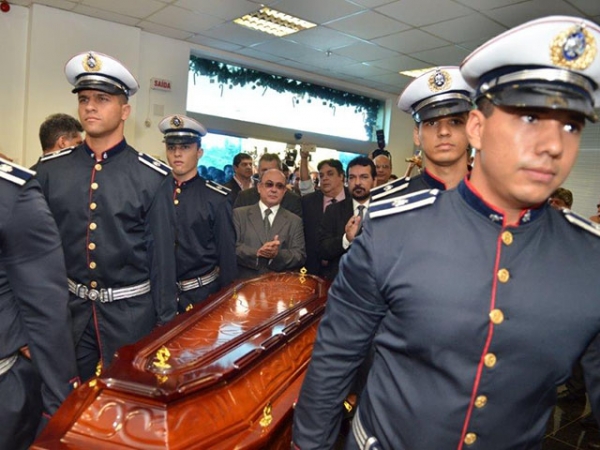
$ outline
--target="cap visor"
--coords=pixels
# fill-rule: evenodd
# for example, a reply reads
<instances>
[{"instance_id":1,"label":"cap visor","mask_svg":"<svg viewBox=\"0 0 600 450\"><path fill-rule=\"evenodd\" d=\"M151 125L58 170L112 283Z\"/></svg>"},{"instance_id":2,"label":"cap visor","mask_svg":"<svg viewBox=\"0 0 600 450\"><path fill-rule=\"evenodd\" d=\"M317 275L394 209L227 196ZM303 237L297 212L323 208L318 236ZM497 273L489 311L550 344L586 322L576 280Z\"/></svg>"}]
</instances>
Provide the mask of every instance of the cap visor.
<instances>
[{"instance_id":1,"label":"cap visor","mask_svg":"<svg viewBox=\"0 0 600 450\"><path fill-rule=\"evenodd\" d=\"M417 114L420 122L427 121L435 118L468 112L472 109L472 104L469 102L461 100L452 99L444 102L434 102L420 109Z\"/></svg>"},{"instance_id":2,"label":"cap visor","mask_svg":"<svg viewBox=\"0 0 600 450\"><path fill-rule=\"evenodd\" d=\"M103 92L108 93L114 95L127 95L123 90L114 85L97 81L87 81L79 83L72 89L72 93L76 93L85 90L94 90Z\"/></svg>"},{"instance_id":3,"label":"cap visor","mask_svg":"<svg viewBox=\"0 0 600 450\"><path fill-rule=\"evenodd\" d=\"M195 138L187 136L173 136L165 138L164 142L167 144L175 145L184 144L189 144L197 142L201 139L199 137Z\"/></svg>"},{"instance_id":4,"label":"cap visor","mask_svg":"<svg viewBox=\"0 0 600 450\"><path fill-rule=\"evenodd\" d=\"M598 118L594 110L592 99L580 90L566 85L551 84L536 82L537 83L517 84L506 85L497 90L490 91L493 103L500 106L509 106L521 108L538 108L570 111L582 114L592 122L596 122Z\"/></svg>"}]
</instances>

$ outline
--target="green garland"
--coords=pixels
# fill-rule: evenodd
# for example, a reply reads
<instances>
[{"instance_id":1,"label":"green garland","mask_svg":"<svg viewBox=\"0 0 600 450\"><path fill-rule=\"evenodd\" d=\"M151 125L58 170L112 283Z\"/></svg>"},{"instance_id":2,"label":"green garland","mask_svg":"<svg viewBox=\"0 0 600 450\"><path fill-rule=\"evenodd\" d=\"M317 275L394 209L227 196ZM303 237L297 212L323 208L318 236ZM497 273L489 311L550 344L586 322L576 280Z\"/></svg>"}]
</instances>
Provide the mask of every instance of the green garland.
<instances>
[{"instance_id":1,"label":"green garland","mask_svg":"<svg viewBox=\"0 0 600 450\"><path fill-rule=\"evenodd\" d=\"M220 84L232 86L242 86L251 85L253 89L257 87L270 88L277 92L289 92L303 98L310 104L312 98L317 98L323 101L323 105L353 106L357 113L365 112L365 129L368 136L372 137L376 128L379 112L383 105L383 101L314 84L262 72L255 70L206 59L191 55L189 64L190 70L196 75L200 74L216 80Z\"/></svg>"}]
</instances>

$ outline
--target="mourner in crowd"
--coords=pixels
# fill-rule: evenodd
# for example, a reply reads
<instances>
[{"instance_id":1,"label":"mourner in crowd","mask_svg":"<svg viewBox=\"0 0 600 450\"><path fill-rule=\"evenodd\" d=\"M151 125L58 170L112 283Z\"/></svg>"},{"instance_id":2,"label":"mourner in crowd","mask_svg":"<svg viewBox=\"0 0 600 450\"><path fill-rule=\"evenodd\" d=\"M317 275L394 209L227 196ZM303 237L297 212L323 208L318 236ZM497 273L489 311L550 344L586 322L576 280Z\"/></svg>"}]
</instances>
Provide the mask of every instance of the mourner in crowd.
<instances>
[{"instance_id":1,"label":"mourner in crowd","mask_svg":"<svg viewBox=\"0 0 600 450\"><path fill-rule=\"evenodd\" d=\"M280 205L285 209L295 214L299 217L302 217L302 204L299 196L286 188ZM272 169L276 169L281 171L282 167L281 161L278 155L273 153L264 153L259 160L258 167L258 175L260 176L266 171ZM254 186L239 193L234 205L235 208L257 204L260 199L260 195L257 186Z\"/></svg>"},{"instance_id":2,"label":"mourner in crowd","mask_svg":"<svg viewBox=\"0 0 600 450\"><path fill-rule=\"evenodd\" d=\"M33 172L0 158L0 399L0 421L2 428L0 435L0 449L20 450L29 448L37 433L57 409L68 394L78 383L77 371L68 304L68 294L65 288L67 281L63 253L57 228L37 182L31 179Z\"/></svg>"},{"instance_id":3,"label":"mourner in crowd","mask_svg":"<svg viewBox=\"0 0 600 450\"><path fill-rule=\"evenodd\" d=\"M381 150L373 152L373 161L375 165L376 169L376 181L375 179L376 186L380 186L385 184L389 182L391 178L392 174L392 160L391 155L388 151L384 150Z\"/></svg>"},{"instance_id":4,"label":"mourner in crowd","mask_svg":"<svg viewBox=\"0 0 600 450\"><path fill-rule=\"evenodd\" d=\"M110 56L90 51L75 56L66 63L65 74L77 96L79 118L87 135L82 145L45 156L40 161L37 176L59 229L65 257L78 368L82 380L86 380L109 364L117 348L137 341L159 325L165 324L175 316L177 309L177 291L175 271L173 191L169 167L153 158L138 152L128 145L123 134L124 124L132 109L127 99L138 91L138 83L126 67Z\"/></svg>"},{"instance_id":5,"label":"mourner in crowd","mask_svg":"<svg viewBox=\"0 0 600 450\"><path fill-rule=\"evenodd\" d=\"M365 156L359 156L349 162L346 171L349 195L343 200L327 207L320 225L319 234L319 258L328 261L329 270L325 277L333 280L337 274L340 258L350 247L355 238L359 235L362 229L362 223L370 203L371 188L374 186L376 175L375 165L371 159Z\"/></svg>"},{"instance_id":6,"label":"mourner in crowd","mask_svg":"<svg viewBox=\"0 0 600 450\"><path fill-rule=\"evenodd\" d=\"M79 121L70 115L61 113L57 113L47 117L40 127L39 132L39 137L43 155L61 150L69 147L73 147L81 144L83 140L82 136L83 128ZM34 171L37 167L37 163L32 168Z\"/></svg>"},{"instance_id":7,"label":"mourner in crowd","mask_svg":"<svg viewBox=\"0 0 600 450\"><path fill-rule=\"evenodd\" d=\"M319 162L317 167L319 172L320 189L302 196L303 221L306 253L306 268L308 273L329 278L336 269L330 266L330 262L319 257L319 230L325 212L330 206L343 201L351 196L344 184L344 171L341 161L334 159L327 159ZM301 171L306 162L307 151L301 149Z\"/></svg>"},{"instance_id":8,"label":"mourner in crowd","mask_svg":"<svg viewBox=\"0 0 600 450\"><path fill-rule=\"evenodd\" d=\"M281 203L285 193L289 192L286 187L286 179L283 173L277 168L264 171L257 186L260 198L256 204L234 209L233 216L237 239L236 244L236 249L239 273L241 278L251 278L270 271L279 272L301 269L306 257L302 219L284 208Z\"/></svg>"},{"instance_id":9,"label":"mourner in crowd","mask_svg":"<svg viewBox=\"0 0 600 450\"><path fill-rule=\"evenodd\" d=\"M562 187L560 187L554 191L549 198L549 202L551 206L557 209L571 208L573 203L573 195L571 191Z\"/></svg>"},{"instance_id":10,"label":"mourner in crowd","mask_svg":"<svg viewBox=\"0 0 600 450\"><path fill-rule=\"evenodd\" d=\"M590 217L590 220L595 223L600 223L600 200L597 205L597 214Z\"/></svg>"},{"instance_id":11,"label":"mourner in crowd","mask_svg":"<svg viewBox=\"0 0 600 450\"><path fill-rule=\"evenodd\" d=\"M423 173L414 177L399 178L384 185L379 184L372 192L372 200L378 200L403 195L423 189L436 189L444 190L456 187L468 172L468 152L470 148L465 129L468 113L472 107L471 98L473 90L463 79L457 67L440 67L423 74L408 85L400 96L397 107L413 116L414 121L413 138L414 145L421 149L425 168Z\"/></svg>"},{"instance_id":12,"label":"mourner in crowd","mask_svg":"<svg viewBox=\"0 0 600 450\"><path fill-rule=\"evenodd\" d=\"M470 112L465 128L470 142L477 151L472 173L453 190L441 191L434 189L371 205L360 236L354 241L331 288L310 363L294 413L293 446L302 450L330 448L338 433L342 406L356 371L374 343L374 357L345 448L350 449L477 449L539 448L556 399L556 387L565 382L575 362L589 346L583 360L590 403L597 417L600 412L600 303L600 233L589 221L567 210L554 210L546 200L565 180L576 160L585 119L598 120L594 110L600 95L599 26L582 18L554 16L525 23L492 39L470 54L461 65L461 74L474 89L477 109Z\"/></svg>"},{"instance_id":13,"label":"mourner in crowd","mask_svg":"<svg viewBox=\"0 0 600 450\"><path fill-rule=\"evenodd\" d=\"M44 155L50 153L70 147L80 145L83 141L82 135L83 131L83 127L79 121L73 117L67 114L58 113L50 116L41 124L39 132L39 137L42 149Z\"/></svg>"},{"instance_id":14,"label":"mourner in crowd","mask_svg":"<svg viewBox=\"0 0 600 450\"><path fill-rule=\"evenodd\" d=\"M226 183L225 186L230 189L230 201L234 204L240 191L252 188L255 185L252 177L253 173L253 161L251 156L246 153L237 153L233 160L233 166L234 174L231 180Z\"/></svg>"},{"instance_id":15,"label":"mourner in crowd","mask_svg":"<svg viewBox=\"0 0 600 450\"><path fill-rule=\"evenodd\" d=\"M235 246L235 232L232 220L232 207L228 197L229 189L198 176L198 162L203 154L201 139L206 133L205 127L194 119L181 115L173 115L164 118L159 124L159 129L164 135L167 159L172 169L173 181L173 200L175 207L177 227L176 263L179 294L179 310L184 311L205 300L208 296L234 280L237 274Z\"/></svg>"}]
</instances>

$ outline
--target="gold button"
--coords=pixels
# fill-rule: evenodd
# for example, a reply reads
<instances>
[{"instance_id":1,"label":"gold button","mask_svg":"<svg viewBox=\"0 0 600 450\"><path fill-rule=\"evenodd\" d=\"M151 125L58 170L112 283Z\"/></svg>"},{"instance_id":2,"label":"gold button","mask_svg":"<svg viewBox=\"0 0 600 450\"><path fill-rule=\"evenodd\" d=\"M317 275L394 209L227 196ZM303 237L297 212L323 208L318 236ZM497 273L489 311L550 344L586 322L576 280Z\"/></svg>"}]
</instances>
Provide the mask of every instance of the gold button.
<instances>
[{"instance_id":1,"label":"gold button","mask_svg":"<svg viewBox=\"0 0 600 450\"><path fill-rule=\"evenodd\" d=\"M504 231L501 236L503 243L508 246L512 244L513 240L513 236L511 232L507 231Z\"/></svg>"},{"instance_id":2,"label":"gold button","mask_svg":"<svg viewBox=\"0 0 600 450\"><path fill-rule=\"evenodd\" d=\"M181 188L177 188L175 192L178 194L182 193L181 192Z\"/></svg>"},{"instance_id":3,"label":"gold button","mask_svg":"<svg viewBox=\"0 0 600 450\"><path fill-rule=\"evenodd\" d=\"M97 204L94 202L93 201L90 205L90 209L93 210L95 210L97 208Z\"/></svg>"},{"instance_id":4,"label":"gold button","mask_svg":"<svg viewBox=\"0 0 600 450\"><path fill-rule=\"evenodd\" d=\"M98 183L95 182L91 184L91 189L93 190L97 190L98 188Z\"/></svg>"},{"instance_id":5,"label":"gold button","mask_svg":"<svg viewBox=\"0 0 600 450\"><path fill-rule=\"evenodd\" d=\"M467 445L471 445L475 443L477 439L477 435L474 433L470 433L472 432L468 433L467 433L464 439L464 443Z\"/></svg>"},{"instance_id":6,"label":"gold button","mask_svg":"<svg viewBox=\"0 0 600 450\"><path fill-rule=\"evenodd\" d=\"M91 224L90 222L89 229L91 230L95 230L97 227L96 223L92 222Z\"/></svg>"},{"instance_id":7,"label":"gold button","mask_svg":"<svg viewBox=\"0 0 600 450\"><path fill-rule=\"evenodd\" d=\"M94 168L95 168L96 171L101 171L103 167L101 164L97 163Z\"/></svg>"},{"instance_id":8,"label":"gold button","mask_svg":"<svg viewBox=\"0 0 600 450\"><path fill-rule=\"evenodd\" d=\"M174 202L175 205L178 205L179 204L179 200L177 199L175 199Z\"/></svg>"},{"instance_id":9,"label":"gold button","mask_svg":"<svg viewBox=\"0 0 600 450\"><path fill-rule=\"evenodd\" d=\"M95 269L97 266L95 262L93 260L91 263L90 261L89 268L91 269Z\"/></svg>"},{"instance_id":10,"label":"gold button","mask_svg":"<svg viewBox=\"0 0 600 450\"><path fill-rule=\"evenodd\" d=\"M474 404L476 408L480 408L484 407L487 403L488 398L484 395L477 396L477 397Z\"/></svg>"},{"instance_id":11,"label":"gold button","mask_svg":"<svg viewBox=\"0 0 600 450\"><path fill-rule=\"evenodd\" d=\"M490 320L491 318L492 323L497 325L502 323L504 321L504 317L503 312L499 309L493 309L489 314Z\"/></svg>"},{"instance_id":12,"label":"gold button","mask_svg":"<svg viewBox=\"0 0 600 450\"><path fill-rule=\"evenodd\" d=\"M502 283L506 283L509 279L510 278L510 274L508 270L503 268L504 269L500 269L497 274L498 280Z\"/></svg>"},{"instance_id":13,"label":"gold button","mask_svg":"<svg viewBox=\"0 0 600 450\"><path fill-rule=\"evenodd\" d=\"M91 281L90 283L90 287L95 288L99 285L98 284L96 281Z\"/></svg>"},{"instance_id":14,"label":"gold button","mask_svg":"<svg viewBox=\"0 0 600 450\"><path fill-rule=\"evenodd\" d=\"M497 361L496 355L492 354L494 353L489 353L484 356L484 363L486 367L491 368L495 366Z\"/></svg>"},{"instance_id":15,"label":"gold button","mask_svg":"<svg viewBox=\"0 0 600 450\"><path fill-rule=\"evenodd\" d=\"M95 250L96 246L96 244L92 242L92 243L89 244L88 247L89 250Z\"/></svg>"}]
</instances>

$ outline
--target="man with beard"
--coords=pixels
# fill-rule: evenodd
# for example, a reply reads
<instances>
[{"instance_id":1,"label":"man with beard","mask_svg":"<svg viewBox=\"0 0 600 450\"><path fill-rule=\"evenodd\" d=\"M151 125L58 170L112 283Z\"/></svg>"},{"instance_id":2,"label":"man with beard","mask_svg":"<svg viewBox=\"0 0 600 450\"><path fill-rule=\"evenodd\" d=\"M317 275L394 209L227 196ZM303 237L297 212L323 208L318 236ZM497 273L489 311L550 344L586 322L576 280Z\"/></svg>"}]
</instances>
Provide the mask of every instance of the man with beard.
<instances>
[{"instance_id":1,"label":"man with beard","mask_svg":"<svg viewBox=\"0 0 600 450\"><path fill-rule=\"evenodd\" d=\"M413 133L414 144L422 150L425 169L423 173L414 177L399 178L382 186L378 185L372 192L373 201L407 194L421 190L436 188L441 190L452 189L464 178L468 171L468 153L469 145L465 130L468 113L472 107L471 96L473 89L463 80L458 67L439 67L419 77L407 86L399 98L398 108L412 115L415 122Z\"/></svg>"},{"instance_id":2,"label":"man with beard","mask_svg":"<svg viewBox=\"0 0 600 450\"><path fill-rule=\"evenodd\" d=\"M351 195L340 202L334 204L327 208L324 214L319 231L319 259L328 260L328 271L323 276L330 279L334 279L338 271L340 258L350 247L355 237L359 235L362 228L362 222L370 202L371 189L375 183L376 171L374 162L369 157L359 156L348 163L347 171L348 189Z\"/></svg>"}]
</instances>

